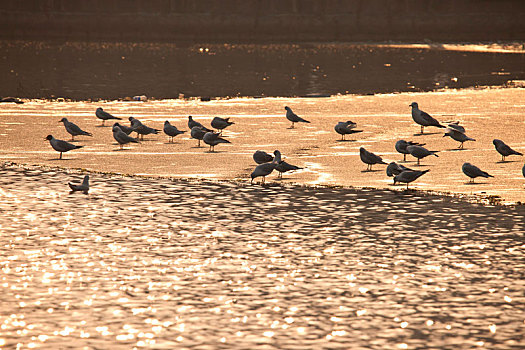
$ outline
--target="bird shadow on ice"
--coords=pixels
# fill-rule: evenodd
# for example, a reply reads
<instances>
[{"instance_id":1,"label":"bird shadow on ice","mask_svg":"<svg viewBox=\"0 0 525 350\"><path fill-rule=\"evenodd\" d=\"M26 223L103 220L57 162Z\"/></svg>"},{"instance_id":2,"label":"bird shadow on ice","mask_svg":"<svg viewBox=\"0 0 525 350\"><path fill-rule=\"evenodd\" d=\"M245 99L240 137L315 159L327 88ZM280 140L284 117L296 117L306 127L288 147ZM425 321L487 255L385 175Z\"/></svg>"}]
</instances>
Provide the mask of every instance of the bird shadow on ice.
<instances>
[{"instance_id":1,"label":"bird shadow on ice","mask_svg":"<svg viewBox=\"0 0 525 350\"><path fill-rule=\"evenodd\" d=\"M500 161L502 160L495 162L498 164L512 163L519 162L516 160L510 160Z\"/></svg>"},{"instance_id":2,"label":"bird shadow on ice","mask_svg":"<svg viewBox=\"0 0 525 350\"><path fill-rule=\"evenodd\" d=\"M470 150L466 148L454 148L452 149L447 149L444 151L448 151L452 152L457 151Z\"/></svg>"},{"instance_id":3,"label":"bird shadow on ice","mask_svg":"<svg viewBox=\"0 0 525 350\"><path fill-rule=\"evenodd\" d=\"M334 141L336 142L355 142L358 141L354 139L350 140L339 140L341 139Z\"/></svg>"},{"instance_id":4,"label":"bird shadow on ice","mask_svg":"<svg viewBox=\"0 0 525 350\"><path fill-rule=\"evenodd\" d=\"M464 183L464 185L484 185L489 183L486 182L468 182Z\"/></svg>"},{"instance_id":5,"label":"bird shadow on ice","mask_svg":"<svg viewBox=\"0 0 525 350\"><path fill-rule=\"evenodd\" d=\"M63 157L62 159L58 158L53 158L47 160L49 161L63 161L74 160L78 158L65 158Z\"/></svg>"}]
</instances>

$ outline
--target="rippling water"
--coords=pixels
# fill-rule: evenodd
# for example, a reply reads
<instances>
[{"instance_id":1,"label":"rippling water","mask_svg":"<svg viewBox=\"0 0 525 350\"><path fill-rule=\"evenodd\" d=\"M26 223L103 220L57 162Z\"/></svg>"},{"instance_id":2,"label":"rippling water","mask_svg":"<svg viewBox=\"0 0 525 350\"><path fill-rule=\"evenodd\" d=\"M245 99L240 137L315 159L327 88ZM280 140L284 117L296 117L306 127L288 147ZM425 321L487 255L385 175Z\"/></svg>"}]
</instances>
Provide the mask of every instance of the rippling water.
<instances>
[{"instance_id":1,"label":"rippling water","mask_svg":"<svg viewBox=\"0 0 525 350\"><path fill-rule=\"evenodd\" d=\"M288 96L321 95L343 93L368 94L403 91L426 91L444 87L457 88L484 85L500 85L512 79L525 79L525 54L522 47L515 51L472 51L481 47L467 47L462 50L451 50L445 45L408 45L404 46L342 43L324 44L201 44L183 45L176 43L132 43L0 41L0 72L4 77L0 90L0 96L12 96L32 98L48 98L52 96L77 99L114 99L143 94L158 98L177 98L181 93L187 96Z\"/></svg>"},{"instance_id":2,"label":"rippling water","mask_svg":"<svg viewBox=\"0 0 525 350\"><path fill-rule=\"evenodd\" d=\"M246 185L91 174L91 194L69 194L66 182L83 178L81 174L43 168L22 168L6 165L0 171L0 237L1 255L0 344L8 348L57 347L124 348L134 347L215 349L220 348L280 348L454 349L480 347L495 349L523 348L525 309L524 211L523 207L486 207L441 197L383 191L357 191L349 189Z\"/></svg>"}]
</instances>

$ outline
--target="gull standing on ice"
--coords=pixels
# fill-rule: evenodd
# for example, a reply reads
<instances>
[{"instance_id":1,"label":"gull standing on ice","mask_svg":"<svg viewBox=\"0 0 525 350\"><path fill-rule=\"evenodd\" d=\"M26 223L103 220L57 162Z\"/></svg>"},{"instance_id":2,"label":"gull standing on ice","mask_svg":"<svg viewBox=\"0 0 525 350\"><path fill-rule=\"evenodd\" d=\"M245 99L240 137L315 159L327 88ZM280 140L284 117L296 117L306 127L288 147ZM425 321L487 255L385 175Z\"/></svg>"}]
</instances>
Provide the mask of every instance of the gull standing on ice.
<instances>
[{"instance_id":1,"label":"gull standing on ice","mask_svg":"<svg viewBox=\"0 0 525 350\"><path fill-rule=\"evenodd\" d=\"M510 155L518 155L522 156L523 154L514 150L507 145L501 140L497 139L493 139L493 143L496 149L502 156L502 162L504 162L506 157Z\"/></svg>"},{"instance_id":2,"label":"gull standing on ice","mask_svg":"<svg viewBox=\"0 0 525 350\"><path fill-rule=\"evenodd\" d=\"M448 128L443 137L449 136L456 141L460 142L458 149L463 149L464 147L464 142L469 141L477 141L474 139L469 137L463 132L462 132L455 128Z\"/></svg>"},{"instance_id":3,"label":"gull standing on ice","mask_svg":"<svg viewBox=\"0 0 525 350\"><path fill-rule=\"evenodd\" d=\"M222 134L223 129L236 123L232 122L230 122L229 119L231 118L228 118L214 117L212 121L211 122L211 126L219 131L220 134Z\"/></svg>"},{"instance_id":4,"label":"gull standing on ice","mask_svg":"<svg viewBox=\"0 0 525 350\"><path fill-rule=\"evenodd\" d=\"M404 171L409 170L409 171L413 171L413 169L411 169L395 162L390 162L392 163L389 163L386 169L386 172L387 176L392 177L399 174Z\"/></svg>"},{"instance_id":5,"label":"gull standing on ice","mask_svg":"<svg viewBox=\"0 0 525 350\"><path fill-rule=\"evenodd\" d=\"M116 120L120 120L123 118L116 117L107 112L102 109L102 107L98 107L96 110L96 117L102 120L102 125L100 126L104 126L104 122L107 120L116 119Z\"/></svg>"},{"instance_id":6,"label":"gull standing on ice","mask_svg":"<svg viewBox=\"0 0 525 350\"><path fill-rule=\"evenodd\" d=\"M342 135L342 137L341 141L345 141L345 135L350 134L362 132L364 130L354 130L357 124L351 121L348 121L344 122L339 122L335 125L334 129L338 134Z\"/></svg>"},{"instance_id":7,"label":"gull standing on ice","mask_svg":"<svg viewBox=\"0 0 525 350\"><path fill-rule=\"evenodd\" d=\"M293 112L290 107L286 106L285 105L286 114L286 118L293 123L292 124L290 128L291 129L295 128L294 127L294 123L302 122L306 123L310 123L310 122L300 117Z\"/></svg>"},{"instance_id":8,"label":"gull standing on ice","mask_svg":"<svg viewBox=\"0 0 525 350\"><path fill-rule=\"evenodd\" d=\"M271 155L263 151L259 150L258 150L254 152L253 156L252 156L254 161L258 164L262 164L264 163L271 162L272 161L274 157Z\"/></svg>"},{"instance_id":9,"label":"gull standing on ice","mask_svg":"<svg viewBox=\"0 0 525 350\"><path fill-rule=\"evenodd\" d=\"M171 125L169 121L165 121L163 129L164 133L169 136L170 143L171 142L173 142L173 138L179 135L184 133L186 131L178 130L176 126Z\"/></svg>"},{"instance_id":10,"label":"gull standing on ice","mask_svg":"<svg viewBox=\"0 0 525 350\"><path fill-rule=\"evenodd\" d=\"M82 192L85 194L87 194L89 190L89 175L85 175L81 184L76 184L69 182L68 184L71 190L71 192L81 191Z\"/></svg>"},{"instance_id":11,"label":"gull standing on ice","mask_svg":"<svg viewBox=\"0 0 525 350\"><path fill-rule=\"evenodd\" d=\"M409 183L414 181L426 173L430 171L428 169L423 171L413 170L407 170L402 172L394 177L394 185L399 182L401 182L406 183L407 187L407 191L408 189L408 185Z\"/></svg>"},{"instance_id":12,"label":"gull standing on ice","mask_svg":"<svg viewBox=\"0 0 525 350\"><path fill-rule=\"evenodd\" d=\"M371 171L372 169L372 165L375 164L388 164L383 161L381 157L374 154L366 150L365 148L361 147L360 150L360 158L363 163L367 164L367 171Z\"/></svg>"},{"instance_id":13,"label":"gull standing on ice","mask_svg":"<svg viewBox=\"0 0 525 350\"><path fill-rule=\"evenodd\" d=\"M67 132L72 135L71 141L74 141L74 136L83 135L88 136L92 136L92 133L84 131L78 126L72 122L68 121L68 119L64 117L59 122L63 123Z\"/></svg>"},{"instance_id":14,"label":"gull standing on ice","mask_svg":"<svg viewBox=\"0 0 525 350\"><path fill-rule=\"evenodd\" d=\"M120 127L117 126L117 123L115 123L112 128L113 136L115 140L119 143L121 151L123 149L123 145L131 142L134 143L139 143L138 139L132 137L123 132Z\"/></svg>"},{"instance_id":15,"label":"gull standing on ice","mask_svg":"<svg viewBox=\"0 0 525 350\"><path fill-rule=\"evenodd\" d=\"M293 165L290 164L285 161L280 161L275 168L279 173L278 178L282 179L282 174L285 172L303 169L303 168Z\"/></svg>"},{"instance_id":16,"label":"gull standing on ice","mask_svg":"<svg viewBox=\"0 0 525 350\"><path fill-rule=\"evenodd\" d=\"M420 125L421 125L421 134L423 134L425 125L426 126L433 126L441 128L445 128L445 126L441 125L438 121L427 113L423 111L418 108L418 103L414 102L410 103L410 107L412 107L412 117L415 122Z\"/></svg>"},{"instance_id":17,"label":"gull standing on ice","mask_svg":"<svg viewBox=\"0 0 525 350\"><path fill-rule=\"evenodd\" d=\"M474 183L474 178L479 177L485 177L483 178L494 177L476 166L473 165L467 162L465 162L462 166L462 170L464 174L470 177L469 182L470 183Z\"/></svg>"},{"instance_id":18,"label":"gull standing on ice","mask_svg":"<svg viewBox=\"0 0 525 350\"><path fill-rule=\"evenodd\" d=\"M407 148L408 152L417 159L417 165L420 165L420 159L424 158L430 155L433 155L437 157L439 156L436 153L439 151L431 151L421 146L413 145L408 145Z\"/></svg>"},{"instance_id":19,"label":"gull standing on ice","mask_svg":"<svg viewBox=\"0 0 525 350\"><path fill-rule=\"evenodd\" d=\"M210 132L206 132L203 137L203 141L210 146L209 151L210 152L214 152L214 148L217 144L224 143L229 143L231 142L223 138L221 138L219 133Z\"/></svg>"},{"instance_id":20,"label":"gull standing on ice","mask_svg":"<svg viewBox=\"0 0 525 350\"><path fill-rule=\"evenodd\" d=\"M403 161L406 162L406 155L409 154L410 154L407 149L407 146L414 145L420 146L424 146L426 144L424 143L420 143L409 141L402 140L398 140L395 144L395 148L399 153L403 154Z\"/></svg>"},{"instance_id":21,"label":"gull standing on ice","mask_svg":"<svg viewBox=\"0 0 525 350\"><path fill-rule=\"evenodd\" d=\"M190 130L194 128L195 127L199 127L206 132L208 132L213 131L205 127L200 123L194 120L192 116L189 116L188 119L188 127Z\"/></svg>"},{"instance_id":22,"label":"gull standing on ice","mask_svg":"<svg viewBox=\"0 0 525 350\"><path fill-rule=\"evenodd\" d=\"M199 126L195 126L191 129L190 133L191 137L198 140L198 146L196 147L201 147L200 145L200 141L204 139L203 138L207 131L202 128Z\"/></svg>"},{"instance_id":23,"label":"gull standing on ice","mask_svg":"<svg viewBox=\"0 0 525 350\"><path fill-rule=\"evenodd\" d=\"M257 166L251 174L251 182L253 185L253 180L258 177L262 177L261 185L265 183L265 177L273 172L273 171L276 167L281 161L281 155L280 151L276 150L274 152L274 156L275 156L272 162L260 164Z\"/></svg>"},{"instance_id":24,"label":"gull standing on ice","mask_svg":"<svg viewBox=\"0 0 525 350\"><path fill-rule=\"evenodd\" d=\"M78 146L70 143L66 141L57 139L52 136L53 135L48 135L45 139L49 141L51 146L55 151L60 152L59 160L60 159L62 159L62 154L63 152L67 152L71 150L82 148L84 146Z\"/></svg>"},{"instance_id":25,"label":"gull standing on ice","mask_svg":"<svg viewBox=\"0 0 525 350\"><path fill-rule=\"evenodd\" d=\"M154 134L158 134L160 130L149 127L145 125L140 121L134 117L130 117L128 118L131 123L131 128L132 126L133 131L137 132L137 138L138 138L140 134L141 140L144 140L144 135Z\"/></svg>"}]
</instances>

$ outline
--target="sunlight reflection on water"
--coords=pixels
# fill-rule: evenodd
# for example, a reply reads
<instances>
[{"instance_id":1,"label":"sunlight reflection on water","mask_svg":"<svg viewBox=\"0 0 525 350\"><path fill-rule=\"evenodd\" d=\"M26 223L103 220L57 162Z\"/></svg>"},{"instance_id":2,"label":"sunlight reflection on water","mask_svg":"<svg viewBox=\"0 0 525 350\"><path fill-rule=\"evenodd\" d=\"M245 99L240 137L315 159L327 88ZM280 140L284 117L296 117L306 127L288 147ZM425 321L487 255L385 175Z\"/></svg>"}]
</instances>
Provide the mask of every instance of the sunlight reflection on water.
<instances>
[{"instance_id":1,"label":"sunlight reflection on water","mask_svg":"<svg viewBox=\"0 0 525 350\"><path fill-rule=\"evenodd\" d=\"M485 207L445 198L384 191L268 186L248 186L225 183L174 181L163 179L129 178L91 174L93 190L89 195L69 194L66 183L82 175L41 168L27 169L7 165L0 171L1 257L0 343L8 348L85 346L103 348L151 347L156 348L313 348L417 348L470 348L482 345L494 349L523 348L523 336L525 266L523 236L525 213L522 207Z\"/></svg>"}]
</instances>

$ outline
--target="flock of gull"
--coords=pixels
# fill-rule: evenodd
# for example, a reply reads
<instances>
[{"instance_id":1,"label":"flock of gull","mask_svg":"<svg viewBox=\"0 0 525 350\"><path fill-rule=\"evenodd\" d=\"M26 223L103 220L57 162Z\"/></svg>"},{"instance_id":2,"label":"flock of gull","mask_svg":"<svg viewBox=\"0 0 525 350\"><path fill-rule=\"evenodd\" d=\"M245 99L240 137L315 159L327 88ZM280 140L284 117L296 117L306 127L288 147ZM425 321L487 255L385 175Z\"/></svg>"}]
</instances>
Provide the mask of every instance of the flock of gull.
<instances>
[{"instance_id":1,"label":"flock of gull","mask_svg":"<svg viewBox=\"0 0 525 350\"><path fill-rule=\"evenodd\" d=\"M235 123L228 118L214 117L211 123L211 130L189 116L187 124L192 138L197 139L199 148L201 140L209 146L209 152L214 152L214 147L222 143L231 143L226 139L222 137L223 130ZM361 161L367 165L367 171L371 171L374 164L387 164L386 175L393 178L394 184L401 183L409 184L428 172L429 170L415 170L395 162L385 163L381 157L361 147L359 151ZM275 150L272 155L258 149L253 155L253 160L258 164L250 175L252 184L257 177L262 177L261 184L265 184L265 178L276 170L280 179L283 173L304 168L290 164L283 160L279 150ZM445 126L427 113L419 109L418 103L414 102L410 104L413 120L420 125L422 135L425 127L446 128L443 138L447 136L461 143L458 148L462 149L465 142L476 140L467 136L465 128L457 122L452 122ZM113 137L122 149L127 143L139 143L145 135L158 134L161 130L150 127L133 117L129 117L130 126L122 125L115 121L112 127ZM403 161L406 162L406 156L410 155L417 159L417 165L420 166L420 160L428 156L438 157L438 151L433 151L426 148L424 143L402 140L398 140L394 146L397 152L403 154ZM62 153L83 147L48 135L46 138L54 150L60 153L59 159L62 159ZM469 182L474 184L474 179L478 177L488 178L493 176L467 161L462 167L463 173L470 178ZM364 131L356 129L357 124L351 121L342 121L335 125L334 129L345 141L345 136ZM76 136L93 136L90 132L85 131L65 117L60 120L71 137L72 142ZM501 154L503 163L506 157L513 155L524 155L514 150L501 140L494 138L493 143L497 152ZM163 131L169 138L169 142L173 142L173 138L185 132L165 120ZM294 128L296 123L311 123L293 112L290 107L285 107L287 119L292 123L290 129ZM89 176L85 175L82 184L69 183L71 190L87 193L89 189ZM122 120L98 107L95 113L96 117L102 120L103 127L106 120ZM521 170L525 178L525 164ZM136 137L129 136L135 131Z\"/></svg>"}]
</instances>

